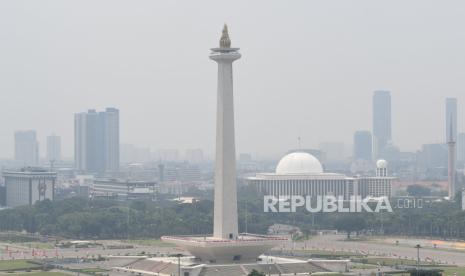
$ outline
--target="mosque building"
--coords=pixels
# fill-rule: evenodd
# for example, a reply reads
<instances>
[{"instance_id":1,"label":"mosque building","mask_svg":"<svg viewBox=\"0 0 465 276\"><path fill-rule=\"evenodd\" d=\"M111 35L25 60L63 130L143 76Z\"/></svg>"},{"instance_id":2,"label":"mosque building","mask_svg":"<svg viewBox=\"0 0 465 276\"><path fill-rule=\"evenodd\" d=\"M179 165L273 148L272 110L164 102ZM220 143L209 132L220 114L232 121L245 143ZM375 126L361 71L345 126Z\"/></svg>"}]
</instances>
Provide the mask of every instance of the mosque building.
<instances>
[{"instance_id":1,"label":"mosque building","mask_svg":"<svg viewBox=\"0 0 465 276\"><path fill-rule=\"evenodd\" d=\"M391 197L392 193L392 181L396 178L388 176L387 163L385 160L378 160L376 164L376 176L371 177L361 176L350 177L343 174L324 172L323 167L319 160L311 154L306 152L293 152L284 156L279 162L274 173L259 173L252 177L246 177L246 183L255 187L258 192L266 195L283 196L290 196L294 195L307 196L320 196L331 195L336 197L343 196L347 201L351 196L372 197Z\"/></svg>"}]
</instances>

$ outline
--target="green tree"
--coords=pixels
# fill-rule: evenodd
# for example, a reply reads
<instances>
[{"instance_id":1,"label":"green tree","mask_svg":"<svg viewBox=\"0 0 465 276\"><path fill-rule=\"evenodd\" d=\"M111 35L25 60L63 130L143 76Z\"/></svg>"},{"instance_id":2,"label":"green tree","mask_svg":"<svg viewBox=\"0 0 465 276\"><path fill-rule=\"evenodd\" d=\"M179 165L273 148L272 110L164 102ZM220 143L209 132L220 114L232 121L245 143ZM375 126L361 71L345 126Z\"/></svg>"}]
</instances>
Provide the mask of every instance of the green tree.
<instances>
[{"instance_id":1,"label":"green tree","mask_svg":"<svg viewBox=\"0 0 465 276\"><path fill-rule=\"evenodd\" d=\"M346 232L348 240L349 239L352 232L358 232L364 229L365 229L367 224L365 219L360 216L356 215L351 216L349 215L342 215L336 219L335 224L335 228L339 231L341 231Z\"/></svg>"},{"instance_id":2,"label":"green tree","mask_svg":"<svg viewBox=\"0 0 465 276\"><path fill-rule=\"evenodd\" d=\"M261 272L256 271L258 270L253 269L248 275L249 276L265 276L265 274Z\"/></svg>"},{"instance_id":3,"label":"green tree","mask_svg":"<svg viewBox=\"0 0 465 276\"><path fill-rule=\"evenodd\" d=\"M414 184L407 187L407 191L408 195L413 196L430 196L431 194L431 189L423 186Z\"/></svg>"}]
</instances>

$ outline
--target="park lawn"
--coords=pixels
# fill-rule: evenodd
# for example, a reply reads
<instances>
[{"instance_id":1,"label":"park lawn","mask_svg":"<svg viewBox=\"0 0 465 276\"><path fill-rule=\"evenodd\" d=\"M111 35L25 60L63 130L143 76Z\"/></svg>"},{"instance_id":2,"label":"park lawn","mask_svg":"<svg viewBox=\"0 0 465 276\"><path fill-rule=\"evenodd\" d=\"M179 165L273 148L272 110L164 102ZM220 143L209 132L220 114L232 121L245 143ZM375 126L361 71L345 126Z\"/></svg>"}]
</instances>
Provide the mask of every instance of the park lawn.
<instances>
[{"instance_id":1,"label":"park lawn","mask_svg":"<svg viewBox=\"0 0 465 276\"><path fill-rule=\"evenodd\" d=\"M348 257L346 258L353 257L363 257L365 256L359 253L347 252L341 251L337 251L317 250L305 250L307 249L302 250L296 249L296 251L314 255L324 257L324 256L333 257Z\"/></svg>"},{"instance_id":2,"label":"park lawn","mask_svg":"<svg viewBox=\"0 0 465 276\"><path fill-rule=\"evenodd\" d=\"M28 262L27 260L3 260L5 261L0 261L0 271L13 270L21 270L34 269L41 268L41 265L36 264Z\"/></svg>"},{"instance_id":3,"label":"park lawn","mask_svg":"<svg viewBox=\"0 0 465 276\"><path fill-rule=\"evenodd\" d=\"M10 273L7 275L18 276L70 276L70 274L66 274L58 272L32 272L28 273Z\"/></svg>"},{"instance_id":4,"label":"park lawn","mask_svg":"<svg viewBox=\"0 0 465 276\"><path fill-rule=\"evenodd\" d=\"M77 270L81 273L95 273L102 272L106 272L109 270L98 268L85 268L83 269L82 269Z\"/></svg>"},{"instance_id":5,"label":"park lawn","mask_svg":"<svg viewBox=\"0 0 465 276\"><path fill-rule=\"evenodd\" d=\"M457 276L458 275L465 275L465 267L438 267L438 269L440 269L444 270L444 275L446 276L450 276L454 275L455 272Z\"/></svg>"},{"instance_id":6,"label":"park lawn","mask_svg":"<svg viewBox=\"0 0 465 276\"><path fill-rule=\"evenodd\" d=\"M370 258L356 259L352 260L353 262L364 263L374 265L378 265L378 263L383 266L405 265L409 265L410 266L415 265L417 264L416 260L407 259L387 258L381 258L373 257L375 258ZM421 261L419 265L431 265L432 263L425 262Z\"/></svg>"},{"instance_id":7,"label":"park lawn","mask_svg":"<svg viewBox=\"0 0 465 276\"><path fill-rule=\"evenodd\" d=\"M132 240L122 240L122 242L139 245L145 246L160 247L175 247L175 245L171 243L162 241L163 240L157 239L136 239Z\"/></svg>"},{"instance_id":8,"label":"park lawn","mask_svg":"<svg viewBox=\"0 0 465 276\"><path fill-rule=\"evenodd\" d=\"M30 248L41 249L53 249L55 248L54 244L50 243L40 242L29 242L27 243L21 243L22 246L25 246Z\"/></svg>"},{"instance_id":9,"label":"park lawn","mask_svg":"<svg viewBox=\"0 0 465 276\"><path fill-rule=\"evenodd\" d=\"M352 263L351 265L351 269L371 269L376 268L379 266L371 264L357 263Z\"/></svg>"}]
</instances>

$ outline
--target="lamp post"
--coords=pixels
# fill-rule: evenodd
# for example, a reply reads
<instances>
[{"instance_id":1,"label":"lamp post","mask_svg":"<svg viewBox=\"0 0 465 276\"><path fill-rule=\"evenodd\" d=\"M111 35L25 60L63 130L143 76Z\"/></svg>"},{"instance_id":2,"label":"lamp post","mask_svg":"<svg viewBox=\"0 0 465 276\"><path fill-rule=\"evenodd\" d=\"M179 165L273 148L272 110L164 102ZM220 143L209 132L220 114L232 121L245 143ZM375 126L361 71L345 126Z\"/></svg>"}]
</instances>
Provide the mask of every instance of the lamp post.
<instances>
[{"instance_id":1,"label":"lamp post","mask_svg":"<svg viewBox=\"0 0 465 276\"><path fill-rule=\"evenodd\" d=\"M181 269L180 258L184 256L183 254L179 253L177 254L171 255L169 255L173 257L177 257L178 261L178 276L181 276Z\"/></svg>"},{"instance_id":2,"label":"lamp post","mask_svg":"<svg viewBox=\"0 0 465 276\"><path fill-rule=\"evenodd\" d=\"M421 247L420 244L418 244L414 247L417 249L417 264L416 271L417 273L415 274L419 275L419 271L420 257L419 252Z\"/></svg>"}]
</instances>

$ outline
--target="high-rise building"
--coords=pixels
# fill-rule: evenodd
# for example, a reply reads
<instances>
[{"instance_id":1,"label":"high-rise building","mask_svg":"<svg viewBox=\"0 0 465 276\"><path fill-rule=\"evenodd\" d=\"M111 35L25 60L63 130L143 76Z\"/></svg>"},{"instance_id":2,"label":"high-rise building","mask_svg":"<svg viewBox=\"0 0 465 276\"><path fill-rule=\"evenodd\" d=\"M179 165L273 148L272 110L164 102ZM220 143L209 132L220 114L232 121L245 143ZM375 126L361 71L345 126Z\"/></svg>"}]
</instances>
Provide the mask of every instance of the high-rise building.
<instances>
[{"instance_id":1,"label":"high-rise building","mask_svg":"<svg viewBox=\"0 0 465 276\"><path fill-rule=\"evenodd\" d=\"M430 170L436 168L446 168L448 160L448 153L446 145L442 143L437 143L435 144L426 144L422 145L422 149L418 154L417 160L420 166L426 170Z\"/></svg>"},{"instance_id":2,"label":"high-rise building","mask_svg":"<svg viewBox=\"0 0 465 276\"><path fill-rule=\"evenodd\" d=\"M187 149L185 153L185 159L190 163L195 164L202 163L204 160L203 152L202 149Z\"/></svg>"},{"instance_id":3,"label":"high-rise building","mask_svg":"<svg viewBox=\"0 0 465 276\"><path fill-rule=\"evenodd\" d=\"M99 112L99 114L102 118L101 117L103 128L103 138L102 140L104 148L104 170L107 172L117 172L119 169L120 160L119 159L119 150L120 146L119 135L119 110L115 108L107 108L105 112Z\"/></svg>"},{"instance_id":4,"label":"high-rise building","mask_svg":"<svg viewBox=\"0 0 465 276\"><path fill-rule=\"evenodd\" d=\"M22 131L15 131L15 160L22 162L24 166L37 166L39 162L39 144L37 140L36 133L34 130L26 130Z\"/></svg>"},{"instance_id":5,"label":"high-rise building","mask_svg":"<svg viewBox=\"0 0 465 276\"><path fill-rule=\"evenodd\" d=\"M75 114L75 165L77 170L93 173L110 173L118 171L119 167L119 111L114 108L108 108L104 111L98 113L94 110L90 110L86 113L79 113Z\"/></svg>"},{"instance_id":6,"label":"high-rise building","mask_svg":"<svg viewBox=\"0 0 465 276\"><path fill-rule=\"evenodd\" d=\"M47 160L50 161L60 161L61 159L61 137L54 134L53 134L47 137Z\"/></svg>"},{"instance_id":7,"label":"high-rise building","mask_svg":"<svg viewBox=\"0 0 465 276\"><path fill-rule=\"evenodd\" d=\"M370 132L368 131L356 131L354 135L354 142L353 159L356 160L364 160L368 161L372 160L372 136Z\"/></svg>"},{"instance_id":8,"label":"high-rise building","mask_svg":"<svg viewBox=\"0 0 465 276\"><path fill-rule=\"evenodd\" d=\"M457 157L458 161L462 166L465 162L465 133L460 133L458 134L457 143Z\"/></svg>"},{"instance_id":9,"label":"high-rise building","mask_svg":"<svg viewBox=\"0 0 465 276\"><path fill-rule=\"evenodd\" d=\"M446 125L445 132L446 130L445 137L445 141L446 143L450 141L452 137L450 137L452 134L453 141L457 141L457 99L455 98L446 98L446 109L445 113Z\"/></svg>"},{"instance_id":10,"label":"high-rise building","mask_svg":"<svg viewBox=\"0 0 465 276\"><path fill-rule=\"evenodd\" d=\"M392 138L391 119L391 96L389 91L377 90L379 91L374 91L373 100L373 129L374 155L376 158L383 157L384 152L389 142Z\"/></svg>"},{"instance_id":11,"label":"high-rise building","mask_svg":"<svg viewBox=\"0 0 465 276\"><path fill-rule=\"evenodd\" d=\"M346 146L344 143L340 142L324 142L320 143L319 148L325 155L326 159L328 162L341 161L345 160L347 156L346 153Z\"/></svg>"}]
</instances>

